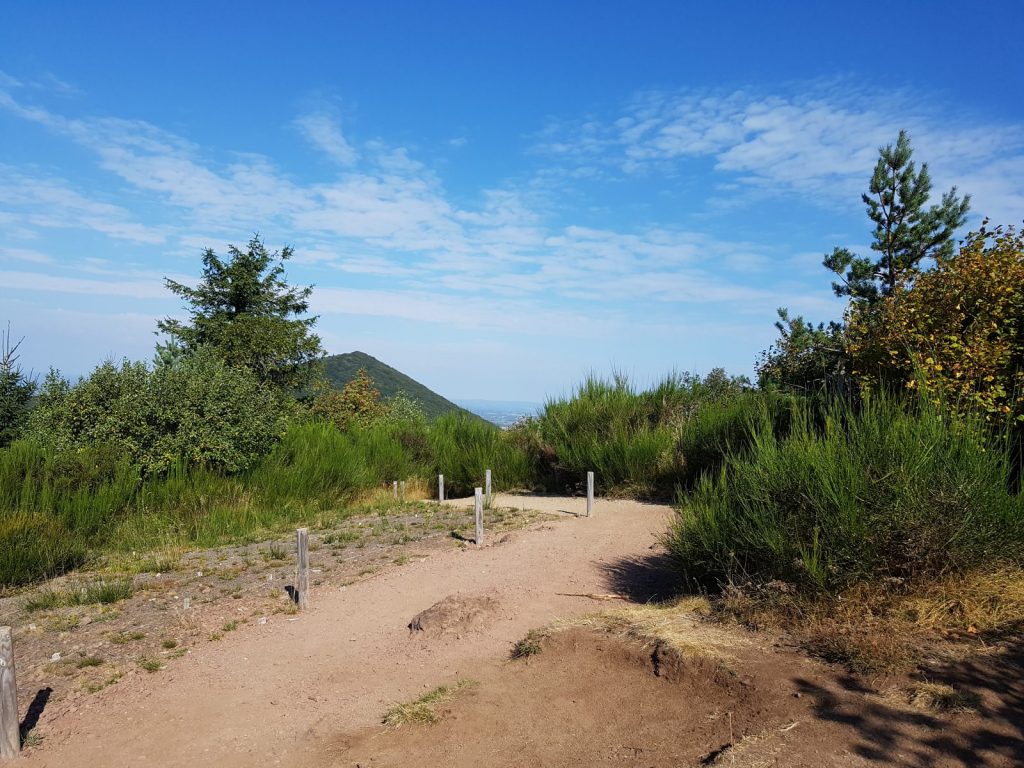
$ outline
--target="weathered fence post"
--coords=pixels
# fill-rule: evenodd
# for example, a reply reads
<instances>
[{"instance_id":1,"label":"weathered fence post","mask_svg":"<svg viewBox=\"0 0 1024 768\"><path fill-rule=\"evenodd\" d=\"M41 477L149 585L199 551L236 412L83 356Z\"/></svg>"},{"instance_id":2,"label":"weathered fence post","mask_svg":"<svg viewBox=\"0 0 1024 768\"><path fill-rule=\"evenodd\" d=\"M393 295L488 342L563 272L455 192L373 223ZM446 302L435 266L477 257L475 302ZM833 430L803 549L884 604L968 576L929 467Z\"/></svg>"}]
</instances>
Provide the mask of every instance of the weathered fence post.
<instances>
[{"instance_id":1,"label":"weathered fence post","mask_svg":"<svg viewBox=\"0 0 1024 768\"><path fill-rule=\"evenodd\" d=\"M483 501L482 497L483 489L477 487L475 490L475 517L476 527L475 542L477 547L481 547L483 544L484 529L483 524Z\"/></svg>"},{"instance_id":2,"label":"weathered fence post","mask_svg":"<svg viewBox=\"0 0 1024 768\"><path fill-rule=\"evenodd\" d=\"M439 503L443 503L445 498L444 489L444 475L439 473L438 478L438 499Z\"/></svg>"},{"instance_id":3,"label":"weathered fence post","mask_svg":"<svg viewBox=\"0 0 1024 768\"><path fill-rule=\"evenodd\" d=\"M396 500L398 497L398 481L396 480L394 481L393 482L393 496Z\"/></svg>"},{"instance_id":4,"label":"weathered fence post","mask_svg":"<svg viewBox=\"0 0 1024 768\"><path fill-rule=\"evenodd\" d=\"M399 496L400 500L404 502L406 497L406 481L402 480L399 485Z\"/></svg>"},{"instance_id":5,"label":"weathered fence post","mask_svg":"<svg viewBox=\"0 0 1024 768\"><path fill-rule=\"evenodd\" d=\"M594 472L588 470L587 477L587 491L586 514L587 518L592 516L593 501L594 499Z\"/></svg>"},{"instance_id":6,"label":"weathered fence post","mask_svg":"<svg viewBox=\"0 0 1024 768\"><path fill-rule=\"evenodd\" d=\"M486 503L488 507L491 505L492 497L492 484L491 480L492 474L490 469L485 469L485 495Z\"/></svg>"},{"instance_id":7,"label":"weathered fence post","mask_svg":"<svg viewBox=\"0 0 1024 768\"><path fill-rule=\"evenodd\" d=\"M296 581L297 603L300 610L305 610L308 606L309 578L308 528L298 528L297 533L297 577Z\"/></svg>"},{"instance_id":8,"label":"weathered fence post","mask_svg":"<svg viewBox=\"0 0 1024 768\"><path fill-rule=\"evenodd\" d=\"M20 735L12 633L12 628L4 625L0 630L0 760L8 760L16 758L20 751Z\"/></svg>"}]
</instances>

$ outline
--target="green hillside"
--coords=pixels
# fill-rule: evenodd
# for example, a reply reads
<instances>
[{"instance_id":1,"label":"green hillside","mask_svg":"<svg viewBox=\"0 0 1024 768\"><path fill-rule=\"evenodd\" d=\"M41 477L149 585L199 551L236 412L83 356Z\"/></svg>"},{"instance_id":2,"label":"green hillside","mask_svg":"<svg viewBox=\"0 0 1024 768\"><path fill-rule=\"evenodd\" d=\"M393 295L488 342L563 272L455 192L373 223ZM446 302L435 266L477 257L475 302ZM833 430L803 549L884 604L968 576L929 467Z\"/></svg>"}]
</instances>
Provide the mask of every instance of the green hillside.
<instances>
[{"instance_id":1,"label":"green hillside","mask_svg":"<svg viewBox=\"0 0 1024 768\"><path fill-rule=\"evenodd\" d=\"M325 374L335 388L341 389L349 381L354 378L360 368L364 367L385 400L401 392L417 401L425 414L431 421L444 414L454 411L468 412L403 373L367 354L359 351L329 356L323 360Z\"/></svg>"}]
</instances>

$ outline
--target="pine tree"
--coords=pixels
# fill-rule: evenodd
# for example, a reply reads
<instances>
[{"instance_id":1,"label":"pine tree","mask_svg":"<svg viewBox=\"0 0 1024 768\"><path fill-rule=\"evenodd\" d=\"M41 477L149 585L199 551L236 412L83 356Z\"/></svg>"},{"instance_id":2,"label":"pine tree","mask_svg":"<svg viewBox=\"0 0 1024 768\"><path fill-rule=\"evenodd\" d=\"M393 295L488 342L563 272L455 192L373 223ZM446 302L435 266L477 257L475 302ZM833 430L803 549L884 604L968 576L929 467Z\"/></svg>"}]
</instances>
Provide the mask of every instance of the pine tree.
<instances>
[{"instance_id":1,"label":"pine tree","mask_svg":"<svg viewBox=\"0 0 1024 768\"><path fill-rule=\"evenodd\" d=\"M0 447L6 446L21 435L29 410L31 401L36 389L35 381L25 375L17 364L18 356L17 352L23 339L12 345L9 325L6 332L0 332Z\"/></svg>"},{"instance_id":2,"label":"pine tree","mask_svg":"<svg viewBox=\"0 0 1024 768\"><path fill-rule=\"evenodd\" d=\"M209 248L203 254L203 275L198 285L193 288L165 278L167 288L185 300L190 316L188 324L168 317L158 323L158 328L189 355L202 347L213 349L230 365L249 369L262 381L287 390L296 390L309 382L314 373L314 363L323 355L320 338L310 331L318 317L303 317L308 310L312 287L297 288L287 285L284 274L284 262L292 256L292 249L286 246L280 253L268 251L258 236L253 236L244 252L232 245L227 259L221 259Z\"/></svg>"},{"instance_id":3,"label":"pine tree","mask_svg":"<svg viewBox=\"0 0 1024 768\"><path fill-rule=\"evenodd\" d=\"M907 133L901 129L896 144L882 147L870 183L869 192L862 195L870 219L875 225L871 249L879 254L876 259L857 255L844 248L837 248L823 260L823 265L840 276L841 282L832 283L837 296L849 296L852 300L873 303L879 298L909 287L920 270L920 262L926 258L946 258L953 254L953 232L965 222L970 200L969 195L958 200L956 186L943 195L939 204L926 209L932 184L926 163L916 172L912 156L913 152Z\"/></svg>"}]
</instances>

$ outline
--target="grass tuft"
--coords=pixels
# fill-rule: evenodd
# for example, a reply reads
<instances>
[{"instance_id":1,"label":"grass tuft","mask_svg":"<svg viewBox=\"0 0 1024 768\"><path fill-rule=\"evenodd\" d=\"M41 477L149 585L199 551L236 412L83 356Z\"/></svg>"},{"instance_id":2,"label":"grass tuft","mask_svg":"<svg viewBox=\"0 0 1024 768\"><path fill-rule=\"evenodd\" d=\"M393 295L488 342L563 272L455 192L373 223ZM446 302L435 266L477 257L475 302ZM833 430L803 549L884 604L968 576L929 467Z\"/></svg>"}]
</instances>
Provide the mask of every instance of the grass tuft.
<instances>
[{"instance_id":1,"label":"grass tuft","mask_svg":"<svg viewBox=\"0 0 1024 768\"><path fill-rule=\"evenodd\" d=\"M383 724L388 727L395 728L411 724L434 723L440 720L436 710L437 705L449 699L459 691L478 685L477 681L466 679L461 679L453 686L440 686L424 694L413 702L402 704L397 704L387 711L383 719Z\"/></svg>"},{"instance_id":2,"label":"grass tuft","mask_svg":"<svg viewBox=\"0 0 1024 768\"><path fill-rule=\"evenodd\" d=\"M541 642L546 635L542 631L535 629L531 629L524 638L520 639L514 646L511 653L511 659L525 659L539 654L542 650Z\"/></svg>"},{"instance_id":3,"label":"grass tuft","mask_svg":"<svg viewBox=\"0 0 1024 768\"><path fill-rule=\"evenodd\" d=\"M132 642L144 639L146 637L145 633L138 631L113 633L109 638L111 643L118 645L123 645Z\"/></svg>"},{"instance_id":4,"label":"grass tuft","mask_svg":"<svg viewBox=\"0 0 1024 768\"><path fill-rule=\"evenodd\" d=\"M111 604L130 598L134 593L133 582L129 579L93 582L79 587L71 587L62 589L50 588L41 589L28 597L23 604L24 611L31 612L49 610L54 608L100 604Z\"/></svg>"},{"instance_id":5,"label":"grass tuft","mask_svg":"<svg viewBox=\"0 0 1024 768\"><path fill-rule=\"evenodd\" d=\"M909 702L914 708L944 713L970 713L975 712L980 701L979 697L972 693L957 691L952 685L933 683L918 683L909 692Z\"/></svg>"}]
</instances>

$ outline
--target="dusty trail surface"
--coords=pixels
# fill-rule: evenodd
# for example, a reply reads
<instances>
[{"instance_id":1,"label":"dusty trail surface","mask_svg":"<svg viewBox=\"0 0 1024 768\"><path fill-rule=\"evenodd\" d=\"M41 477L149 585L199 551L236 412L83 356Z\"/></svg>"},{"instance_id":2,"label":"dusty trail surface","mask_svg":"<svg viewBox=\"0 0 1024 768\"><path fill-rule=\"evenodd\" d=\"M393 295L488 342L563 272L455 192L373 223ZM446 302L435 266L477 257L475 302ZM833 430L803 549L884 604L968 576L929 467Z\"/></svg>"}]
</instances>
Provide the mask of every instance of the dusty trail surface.
<instances>
[{"instance_id":1,"label":"dusty trail surface","mask_svg":"<svg viewBox=\"0 0 1024 768\"><path fill-rule=\"evenodd\" d=\"M393 702L410 700L442 682L471 676L504 657L526 631L558 617L595 609L593 600L569 595L615 591L625 562L648 555L665 526L669 508L626 501L597 501L593 518L583 518L584 500L548 497L497 497L496 506L524 507L562 514L560 518L511 534L478 550L472 546L436 554L344 588L314 592L310 612L235 633L220 643L204 646L156 676L139 676L102 692L49 727L44 744L26 757L23 764L67 768L90 766L298 765L322 760L321 745L341 732L378 725L382 714ZM411 633L407 626L414 616L453 594L474 608L462 623L426 619L423 632Z\"/></svg>"}]
</instances>

